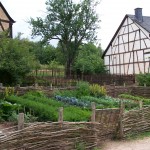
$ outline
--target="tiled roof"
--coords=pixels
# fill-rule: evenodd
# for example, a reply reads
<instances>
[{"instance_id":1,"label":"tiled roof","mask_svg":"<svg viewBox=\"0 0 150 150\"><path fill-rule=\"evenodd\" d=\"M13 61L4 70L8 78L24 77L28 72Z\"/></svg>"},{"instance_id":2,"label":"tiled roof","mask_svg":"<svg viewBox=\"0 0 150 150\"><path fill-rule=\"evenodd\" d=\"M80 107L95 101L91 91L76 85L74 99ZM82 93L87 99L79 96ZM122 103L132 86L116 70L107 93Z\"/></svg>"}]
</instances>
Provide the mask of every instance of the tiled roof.
<instances>
[{"instance_id":1,"label":"tiled roof","mask_svg":"<svg viewBox=\"0 0 150 150\"><path fill-rule=\"evenodd\" d=\"M143 22L139 22L135 17L134 15L128 15L129 18L134 21L142 27L149 32L150 32L150 16L143 16Z\"/></svg>"}]
</instances>

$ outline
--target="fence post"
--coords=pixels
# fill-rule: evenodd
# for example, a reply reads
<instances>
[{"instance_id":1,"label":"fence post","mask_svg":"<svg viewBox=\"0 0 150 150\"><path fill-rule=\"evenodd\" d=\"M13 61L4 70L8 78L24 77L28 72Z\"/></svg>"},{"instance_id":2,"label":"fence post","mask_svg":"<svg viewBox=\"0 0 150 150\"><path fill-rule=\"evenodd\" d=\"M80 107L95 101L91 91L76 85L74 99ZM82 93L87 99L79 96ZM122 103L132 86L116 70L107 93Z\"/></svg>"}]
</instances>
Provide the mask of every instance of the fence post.
<instances>
[{"instance_id":1,"label":"fence post","mask_svg":"<svg viewBox=\"0 0 150 150\"><path fill-rule=\"evenodd\" d=\"M95 122L96 109L95 102L93 102L91 103L92 111L91 122Z\"/></svg>"},{"instance_id":2,"label":"fence post","mask_svg":"<svg viewBox=\"0 0 150 150\"><path fill-rule=\"evenodd\" d=\"M124 87L126 87L126 83L124 81Z\"/></svg>"},{"instance_id":3,"label":"fence post","mask_svg":"<svg viewBox=\"0 0 150 150\"><path fill-rule=\"evenodd\" d=\"M143 107L143 102L141 101L139 101L139 108L142 109Z\"/></svg>"},{"instance_id":4,"label":"fence post","mask_svg":"<svg viewBox=\"0 0 150 150\"><path fill-rule=\"evenodd\" d=\"M38 88L38 83L35 83L34 87L35 85L35 88Z\"/></svg>"},{"instance_id":5,"label":"fence post","mask_svg":"<svg viewBox=\"0 0 150 150\"><path fill-rule=\"evenodd\" d=\"M3 83L0 83L0 88L3 87Z\"/></svg>"},{"instance_id":6,"label":"fence post","mask_svg":"<svg viewBox=\"0 0 150 150\"><path fill-rule=\"evenodd\" d=\"M124 108L124 104L122 100L120 102L120 110L119 123L119 138L122 139L124 135L123 130L123 121L122 123L123 118Z\"/></svg>"},{"instance_id":7,"label":"fence post","mask_svg":"<svg viewBox=\"0 0 150 150\"><path fill-rule=\"evenodd\" d=\"M24 113L19 113L18 120L18 130L20 130L24 128Z\"/></svg>"},{"instance_id":8,"label":"fence post","mask_svg":"<svg viewBox=\"0 0 150 150\"><path fill-rule=\"evenodd\" d=\"M58 122L61 123L63 123L63 107L60 107L59 110Z\"/></svg>"},{"instance_id":9,"label":"fence post","mask_svg":"<svg viewBox=\"0 0 150 150\"><path fill-rule=\"evenodd\" d=\"M51 82L50 87L51 91L53 89L52 84Z\"/></svg>"}]
</instances>

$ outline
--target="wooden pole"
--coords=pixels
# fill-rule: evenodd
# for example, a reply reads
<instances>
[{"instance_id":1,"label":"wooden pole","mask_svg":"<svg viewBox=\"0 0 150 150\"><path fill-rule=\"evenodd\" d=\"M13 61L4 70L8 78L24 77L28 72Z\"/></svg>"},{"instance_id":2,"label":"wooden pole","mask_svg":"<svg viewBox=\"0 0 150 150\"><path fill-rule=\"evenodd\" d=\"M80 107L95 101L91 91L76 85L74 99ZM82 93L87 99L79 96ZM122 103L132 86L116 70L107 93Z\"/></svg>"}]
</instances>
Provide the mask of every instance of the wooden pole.
<instances>
[{"instance_id":1,"label":"wooden pole","mask_svg":"<svg viewBox=\"0 0 150 150\"><path fill-rule=\"evenodd\" d=\"M0 83L0 87L3 87L3 83Z\"/></svg>"},{"instance_id":2,"label":"wooden pole","mask_svg":"<svg viewBox=\"0 0 150 150\"><path fill-rule=\"evenodd\" d=\"M51 91L53 89L52 84L51 82L50 87Z\"/></svg>"},{"instance_id":3,"label":"wooden pole","mask_svg":"<svg viewBox=\"0 0 150 150\"><path fill-rule=\"evenodd\" d=\"M143 107L143 102L141 101L139 101L139 108L142 109Z\"/></svg>"},{"instance_id":4,"label":"wooden pole","mask_svg":"<svg viewBox=\"0 0 150 150\"><path fill-rule=\"evenodd\" d=\"M22 130L24 127L24 113L19 113L18 122L18 130Z\"/></svg>"},{"instance_id":5,"label":"wooden pole","mask_svg":"<svg viewBox=\"0 0 150 150\"><path fill-rule=\"evenodd\" d=\"M59 109L59 113L58 122L63 123L63 107L60 107Z\"/></svg>"},{"instance_id":6,"label":"wooden pole","mask_svg":"<svg viewBox=\"0 0 150 150\"><path fill-rule=\"evenodd\" d=\"M123 130L123 122L122 124L124 110L124 105L122 99L120 102L120 111L119 124L119 138L122 139L124 135Z\"/></svg>"},{"instance_id":7,"label":"wooden pole","mask_svg":"<svg viewBox=\"0 0 150 150\"><path fill-rule=\"evenodd\" d=\"M95 121L96 109L95 102L93 102L91 103L92 111L91 122L95 122L96 120Z\"/></svg>"},{"instance_id":8,"label":"wooden pole","mask_svg":"<svg viewBox=\"0 0 150 150\"><path fill-rule=\"evenodd\" d=\"M126 87L126 83L124 83L124 87Z\"/></svg>"}]
</instances>

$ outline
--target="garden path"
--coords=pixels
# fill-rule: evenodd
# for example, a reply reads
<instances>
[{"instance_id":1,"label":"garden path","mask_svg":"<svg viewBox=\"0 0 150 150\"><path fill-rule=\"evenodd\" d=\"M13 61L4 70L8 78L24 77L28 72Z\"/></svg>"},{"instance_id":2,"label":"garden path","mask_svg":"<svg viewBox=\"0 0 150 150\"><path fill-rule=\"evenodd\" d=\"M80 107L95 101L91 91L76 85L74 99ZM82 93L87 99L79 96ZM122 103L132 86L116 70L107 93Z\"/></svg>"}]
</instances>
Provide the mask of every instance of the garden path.
<instances>
[{"instance_id":1,"label":"garden path","mask_svg":"<svg viewBox=\"0 0 150 150\"><path fill-rule=\"evenodd\" d=\"M107 144L104 144L104 146L102 150L150 150L150 137L144 137L146 138L136 140L132 140L116 141L109 141L105 143Z\"/></svg>"}]
</instances>

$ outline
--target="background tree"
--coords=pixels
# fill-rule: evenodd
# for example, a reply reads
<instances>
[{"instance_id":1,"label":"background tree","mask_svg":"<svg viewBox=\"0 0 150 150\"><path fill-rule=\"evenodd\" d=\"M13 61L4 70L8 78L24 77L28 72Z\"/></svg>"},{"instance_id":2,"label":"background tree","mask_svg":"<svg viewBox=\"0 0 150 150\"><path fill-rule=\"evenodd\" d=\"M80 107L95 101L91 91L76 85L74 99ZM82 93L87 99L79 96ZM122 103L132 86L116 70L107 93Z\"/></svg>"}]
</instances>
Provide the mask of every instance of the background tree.
<instances>
[{"instance_id":1,"label":"background tree","mask_svg":"<svg viewBox=\"0 0 150 150\"><path fill-rule=\"evenodd\" d=\"M75 72L79 73L82 74L80 73L87 74L94 74L105 73L106 71L104 64L102 57L101 59L102 49L100 47L96 47L93 43L87 43L89 44L85 44L79 48L81 48L81 51L79 53L78 57L77 57L73 67Z\"/></svg>"},{"instance_id":2,"label":"background tree","mask_svg":"<svg viewBox=\"0 0 150 150\"><path fill-rule=\"evenodd\" d=\"M0 82L1 82L8 85L15 84L19 83L20 84L27 73L28 73L38 66L38 63L35 58L33 54L30 52L29 51L31 48L31 43L28 41L24 39L22 39L22 40L17 37L18 38L12 39L3 37L0 41Z\"/></svg>"},{"instance_id":3,"label":"background tree","mask_svg":"<svg viewBox=\"0 0 150 150\"><path fill-rule=\"evenodd\" d=\"M98 22L99 24L98 14L97 16L96 9L95 9L98 3L93 0L81 0L78 4L77 2L75 3L71 0L47 0L46 4L47 6L47 14L45 18L43 20L40 16L36 20L32 18L31 17L30 23L32 26L32 36L41 36L43 42L48 42L52 39L56 39L58 40L65 59L66 73L66 75L68 75L70 71L70 67L74 62L79 50L79 46L85 41L93 41L97 40L96 31L99 27Z\"/></svg>"}]
</instances>

